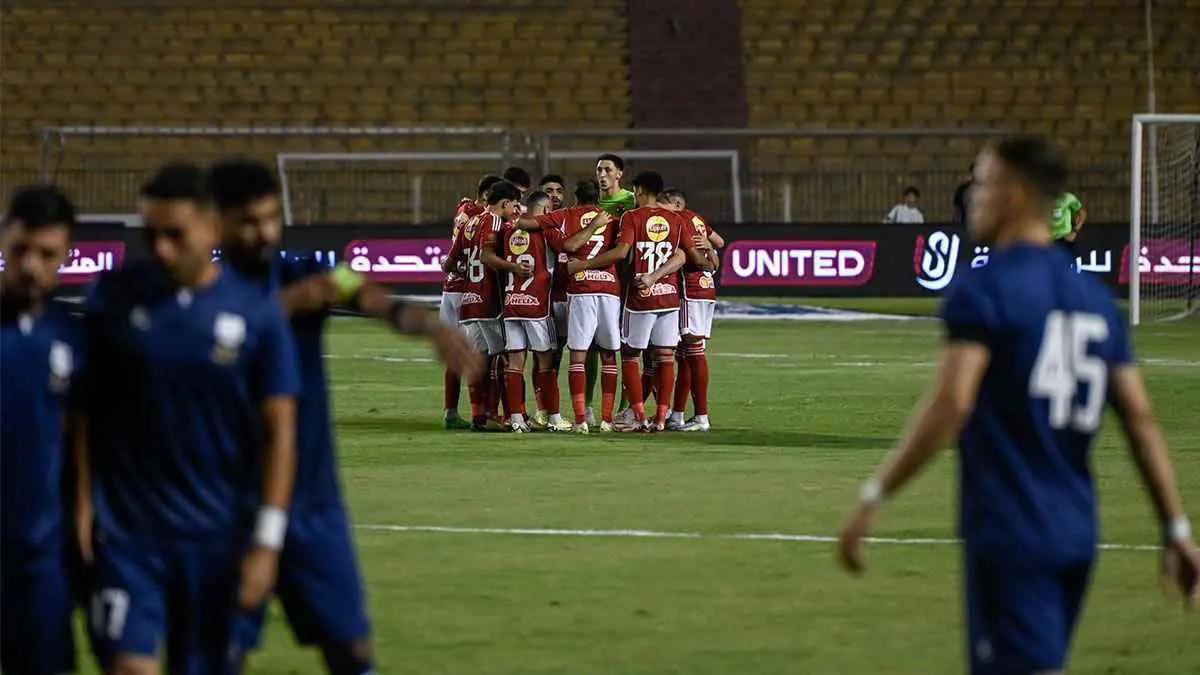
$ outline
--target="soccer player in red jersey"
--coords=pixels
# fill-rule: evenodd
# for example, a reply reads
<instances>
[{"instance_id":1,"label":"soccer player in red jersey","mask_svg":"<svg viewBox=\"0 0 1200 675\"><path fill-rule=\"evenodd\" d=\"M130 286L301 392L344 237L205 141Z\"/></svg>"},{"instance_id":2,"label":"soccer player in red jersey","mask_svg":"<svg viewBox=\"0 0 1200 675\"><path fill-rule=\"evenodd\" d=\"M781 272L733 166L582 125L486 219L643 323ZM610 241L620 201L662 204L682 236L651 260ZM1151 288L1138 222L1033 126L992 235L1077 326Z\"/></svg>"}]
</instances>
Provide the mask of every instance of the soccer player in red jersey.
<instances>
[{"instance_id":1,"label":"soccer player in red jersey","mask_svg":"<svg viewBox=\"0 0 1200 675\"><path fill-rule=\"evenodd\" d=\"M513 433L524 433L530 430L525 408L525 391L524 368L527 349L534 352L534 379L539 411L545 411L550 416L543 426L550 431L568 431L572 428L562 420L559 409L559 388L552 361L557 342L550 301L555 252L548 245L542 232L519 229L514 221L505 224L500 233L501 260L489 263L506 277L504 304L502 313L507 352L505 392L511 414L510 422ZM535 216L549 213L550 200L544 192L534 191L527 196L525 203L527 213Z\"/></svg>"},{"instance_id":2,"label":"soccer player in red jersey","mask_svg":"<svg viewBox=\"0 0 1200 675\"><path fill-rule=\"evenodd\" d=\"M618 243L612 250L586 261L569 263L569 270L573 272L604 267L625 258L632 252L633 283L626 290L625 307L622 318L622 344L623 381L635 416L634 430L658 431L664 429L674 383L674 352L679 340L679 315L680 299L678 270L688 261L703 269L712 267L707 258L696 249L694 241L683 234L690 227L674 212L660 206L656 198L663 189L663 178L655 172L643 172L634 181L637 208L624 214L620 222ZM651 347L657 367L657 412L652 423L647 423L639 368L641 352Z\"/></svg>"},{"instance_id":3,"label":"soccer player in red jersey","mask_svg":"<svg viewBox=\"0 0 1200 675\"><path fill-rule=\"evenodd\" d=\"M569 384L575 421L574 432L582 434L591 432L587 420L585 362L593 345L600 350L602 403L599 431L606 432L613 431L613 411L618 381L616 353L620 345L619 325L620 289L614 261L591 269L572 269L573 265L594 259L610 249L616 238L615 221L598 206L599 188L594 181L582 181L575 189L576 206L532 219L522 219L522 227L542 228L548 242L556 250L568 256L568 314L567 345L570 351Z\"/></svg>"},{"instance_id":4,"label":"soccer player in red jersey","mask_svg":"<svg viewBox=\"0 0 1200 675\"><path fill-rule=\"evenodd\" d=\"M496 253L496 242L504 223L516 217L520 211L520 189L513 184L502 181L494 184L489 192L487 210L461 227L450 252L443 264L443 270L448 273L454 269L467 279L460 310L460 323L475 349L488 356L489 368L469 388L472 410L472 431L485 431L489 413L495 411L489 396L489 375L495 381L505 348L505 342L501 322L501 286L494 269L486 262L498 260Z\"/></svg>"},{"instance_id":5,"label":"soccer player in red jersey","mask_svg":"<svg viewBox=\"0 0 1200 675\"><path fill-rule=\"evenodd\" d=\"M519 188L520 193L523 197L530 189L532 185L532 179L528 172L518 166L510 166L503 171L502 176L503 179Z\"/></svg>"},{"instance_id":6,"label":"soccer player in red jersey","mask_svg":"<svg viewBox=\"0 0 1200 675\"><path fill-rule=\"evenodd\" d=\"M552 309L557 338L557 348L553 358L555 373L559 372L563 352L566 346L568 327L568 299L567 288L569 276L565 270L568 258L565 252L558 252L552 280ZM564 178L555 174L546 174L539 182L539 188L550 198L550 211L556 211L562 208L564 203Z\"/></svg>"},{"instance_id":7,"label":"soccer player in red jersey","mask_svg":"<svg viewBox=\"0 0 1200 675\"><path fill-rule=\"evenodd\" d=\"M459 328L462 295L466 288L466 280L458 274L456 269L447 273L443 286L439 314L442 323L455 329ZM464 198L457 207L453 221L451 240L451 247L457 238L459 230L470 220L486 211L488 193L493 185L502 180L499 176L487 175L479 181L476 199L472 200ZM461 386L459 375L448 367L444 370L444 425L447 430L468 428L470 425L459 417L458 408Z\"/></svg>"},{"instance_id":8,"label":"soccer player in red jersey","mask_svg":"<svg viewBox=\"0 0 1200 675\"><path fill-rule=\"evenodd\" d=\"M683 345L677 352L678 375L675 387L673 406L667 429L675 431L708 431L710 427L708 415L708 396L709 368L705 350L707 341L710 337L717 294L713 271L720 266L715 250L724 247L724 239L697 214L686 207L686 196L682 189L669 188L660 195L660 203L681 215L691 229L685 229L685 237L691 236L696 246L707 258L713 270L706 270L690 264L685 265L683 273L683 297L680 328ZM683 421L688 395L692 396L695 416L688 422Z\"/></svg>"}]
</instances>

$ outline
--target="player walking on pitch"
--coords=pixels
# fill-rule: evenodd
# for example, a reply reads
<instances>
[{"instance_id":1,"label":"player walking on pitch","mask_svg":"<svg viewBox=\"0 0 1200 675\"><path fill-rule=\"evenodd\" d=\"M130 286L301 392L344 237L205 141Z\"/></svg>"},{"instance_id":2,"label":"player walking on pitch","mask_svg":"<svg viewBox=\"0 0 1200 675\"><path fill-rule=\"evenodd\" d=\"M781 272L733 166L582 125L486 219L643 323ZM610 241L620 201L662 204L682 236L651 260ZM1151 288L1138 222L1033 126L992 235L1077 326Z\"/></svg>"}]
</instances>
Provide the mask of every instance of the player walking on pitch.
<instances>
[{"instance_id":1,"label":"player walking on pitch","mask_svg":"<svg viewBox=\"0 0 1200 675\"><path fill-rule=\"evenodd\" d=\"M656 172L643 172L634 180L638 208L628 212L621 219L618 241L613 249L588 260L569 262L567 271L574 273L607 267L633 254L634 279L630 288L626 289L626 300L622 318L622 377L635 417L634 429L655 431L664 429L674 382L674 351L679 341L679 311L680 303L678 270L689 260L702 269L710 267L706 257L696 250L694 241L682 235L689 228L676 213L658 205L657 196L663 189L663 179ZM641 352L651 347L657 367L658 389L658 411L652 423L647 424L642 393L640 366Z\"/></svg>"},{"instance_id":2,"label":"player walking on pitch","mask_svg":"<svg viewBox=\"0 0 1200 675\"><path fill-rule=\"evenodd\" d=\"M385 291L344 266L331 269L314 261L283 258L277 253L283 234L278 182L266 166L254 161L230 160L210 168L207 182L221 213L223 264L255 285L264 298L275 298L290 318L290 327L296 343L301 386L297 401L297 471L286 544L281 555L276 591L299 644L318 647L332 675L361 675L372 671L373 661L365 598L349 528L349 516L341 493L324 358L324 330L332 306L353 306L388 323L398 332L427 336L447 361L447 372L471 376L483 366L455 326L448 327L431 312L416 306L392 301ZM258 647L265 616L263 609L239 617L235 648L240 655Z\"/></svg>"},{"instance_id":3,"label":"player walking on pitch","mask_svg":"<svg viewBox=\"0 0 1200 675\"><path fill-rule=\"evenodd\" d=\"M673 408L668 424L668 430L691 432L709 432L708 401L709 367L706 352L706 343L710 338L716 302L716 288L714 272L719 266L716 250L724 247L724 240L696 213L686 207L686 196L682 189L672 188L664 191L662 202L665 207L677 212L691 227L684 236L691 235L698 249L703 252L712 268L707 270L686 264L683 273L683 300L680 314L682 347L677 353L678 374L674 393ZM692 420L684 421L686 403L690 394L692 398L695 416Z\"/></svg>"},{"instance_id":4,"label":"player walking on pitch","mask_svg":"<svg viewBox=\"0 0 1200 675\"><path fill-rule=\"evenodd\" d=\"M295 473L295 396L299 387L293 341L280 308L250 284L212 262L212 251L218 244L218 219L201 170L191 164L165 166L142 189L140 210L152 259L105 274L91 290L83 309L88 353L81 397L89 431L86 445L91 482L75 486L81 502L94 496L95 540L94 590L89 606L91 635L107 671L124 674L158 674L165 646L171 672L220 674L231 671L230 641L235 605L246 611L262 606L274 585L286 531ZM243 524L258 509L252 536ZM80 521L81 539L90 525Z\"/></svg>"},{"instance_id":5,"label":"player walking on pitch","mask_svg":"<svg viewBox=\"0 0 1200 675\"><path fill-rule=\"evenodd\" d=\"M65 469L79 470L65 444L64 422L74 375L80 368L80 327L67 311L54 306L48 297L58 283L58 267L67 260L76 210L64 194L52 186L31 186L15 191L0 229L0 247L6 265L0 273L0 515L2 522L0 556L0 671L17 674L55 675L76 670L72 620L74 605L70 592L68 525L72 520L61 489ZM91 558L90 531L79 546L86 560ZM86 476L75 479L87 485Z\"/></svg>"},{"instance_id":6,"label":"player walking on pitch","mask_svg":"<svg viewBox=\"0 0 1200 675\"><path fill-rule=\"evenodd\" d=\"M439 316L444 325L459 331L460 312L462 295L466 287L466 280L453 271L446 274L439 310ZM478 183L476 199L472 200L464 198L458 206L454 217L450 241L452 246L462 226L486 210L487 197L493 185L502 180L499 176L487 175ZM458 373L448 366L444 370L444 427L449 430L469 428L470 424L459 417L458 406L461 389L461 380Z\"/></svg>"},{"instance_id":7,"label":"player walking on pitch","mask_svg":"<svg viewBox=\"0 0 1200 675\"><path fill-rule=\"evenodd\" d=\"M1049 674L1063 671L1092 570L1098 543L1097 503L1087 457L1108 403L1115 409L1163 529L1163 572L1168 582L1182 589L1193 607L1200 597L1200 559L1181 502L1165 442L1153 414L1147 390L1132 355L1124 319L1101 282L1068 269L1066 253L1052 243L1048 213L1065 186L1067 171L1063 156L1045 140L1014 137L984 149L975 164L968 223L973 236L992 245L990 264L967 272L951 290L941 312L947 336L937 380L892 455L863 488L859 504L842 528L838 552L843 566L854 573L863 571L861 547L885 498L902 488L943 447L959 436L960 510L959 527L963 545L968 649L971 674Z\"/></svg>"}]
</instances>

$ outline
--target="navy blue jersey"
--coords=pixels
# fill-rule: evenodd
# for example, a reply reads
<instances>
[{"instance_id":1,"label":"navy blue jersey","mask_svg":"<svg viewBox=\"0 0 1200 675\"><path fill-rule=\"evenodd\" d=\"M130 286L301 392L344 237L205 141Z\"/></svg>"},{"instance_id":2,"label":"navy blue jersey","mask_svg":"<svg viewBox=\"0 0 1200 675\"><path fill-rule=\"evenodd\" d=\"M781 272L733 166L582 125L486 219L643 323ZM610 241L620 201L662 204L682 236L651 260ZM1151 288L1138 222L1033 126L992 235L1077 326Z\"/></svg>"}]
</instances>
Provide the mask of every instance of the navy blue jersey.
<instances>
[{"instance_id":1,"label":"navy blue jersey","mask_svg":"<svg viewBox=\"0 0 1200 675\"><path fill-rule=\"evenodd\" d=\"M323 333L328 315L327 310L294 315L290 321L297 353L301 386L297 401L297 470L292 504L293 510L316 509L340 506L341 499L330 405L324 363L324 344ZM279 258L264 278L249 278L267 297L281 289L314 275L329 273L331 268L310 259Z\"/></svg>"},{"instance_id":2,"label":"navy blue jersey","mask_svg":"<svg viewBox=\"0 0 1200 675\"><path fill-rule=\"evenodd\" d=\"M1107 289L1091 276L1070 271L1068 256L1059 248L1020 245L992 254L989 265L967 271L948 295L942 313L950 340L969 340L987 345L992 356L974 410L960 437L960 530L969 551L998 557L1011 556L1050 564L1084 562L1093 559L1097 538L1096 504L1088 453L1104 416L1110 368L1133 360L1125 323Z\"/></svg>"},{"instance_id":3,"label":"navy blue jersey","mask_svg":"<svg viewBox=\"0 0 1200 675\"><path fill-rule=\"evenodd\" d=\"M64 474L68 452L64 443L64 420L66 399L73 375L80 363L80 329L77 322L65 310L52 306L37 316L12 316L0 328L0 491L3 537L2 547L6 556L56 550L63 542L62 533L64 494Z\"/></svg>"},{"instance_id":4,"label":"navy blue jersey","mask_svg":"<svg viewBox=\"0 0 1200 675\"><path fill-rule=\"evenodd\" d=\"M84 307L90 363L86 376L97 525L101 532L179 540L236 534L248 512L261 498L261 482L255 469L263 450L262 404L268 397L296 394L295 348L280 309L237 275L222 273L209 288L174 291L155 264L136 264L103 277L92 290Z\"/></svg>"}]
</instances>

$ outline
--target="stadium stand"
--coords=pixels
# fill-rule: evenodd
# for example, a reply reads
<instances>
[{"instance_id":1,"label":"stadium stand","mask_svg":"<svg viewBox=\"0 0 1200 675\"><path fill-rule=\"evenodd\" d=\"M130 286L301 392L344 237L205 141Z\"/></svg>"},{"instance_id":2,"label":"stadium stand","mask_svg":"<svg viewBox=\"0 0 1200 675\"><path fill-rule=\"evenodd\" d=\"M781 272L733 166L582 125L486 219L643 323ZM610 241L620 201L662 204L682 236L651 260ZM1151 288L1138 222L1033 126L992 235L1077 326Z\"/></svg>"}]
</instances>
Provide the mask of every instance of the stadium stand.
<instances>
[{"instance_id":1,"label":"stadium stand","mask_svg":"<svg viewBox=\"0 0 1200 675\"><path fill-rule=\"evenodd\" d=\"M183 126L497 126L521 129L561 127L623 128L630 125L630 105L623 58L627 40L623 0L594 0L585 7L563 0L523 0L491 3L336 0L255 3L255 9L238 8L238 3L189 0L33 0L4 3L2 162L5 186L36 177L39 165L38 130L48 125ZM279 151L498 150L496 138L293 138L254 136L221 139L183 136L110 139L73 136L66 139L58 175L92 211L128 210L129 188L163 156L207 156L235 151L269 158ZM326 217L367 217L374 214L339 211L336 182L376 180L395 195L387 208L411 213L396 182L405 176L382 171L369 179L364 171L324 165L320 173L335 204L326 204ZM450 189L436 216L485 170L496 170L496 164L458 165L441 163L429 167ZM594 86L597 70L607 71L603 88Z\"/></svg>"},{"instance_id":2,"label":"stadium stand","mask_svg":"<svg viewBox=\"0 0 1200 675\"><path fill-rule=\"evenodd\" d=\"M1067 146L1094 218L1117 219L1126 216L1130 116L1146 108L1146 58L1141 4L1112 0L907 0L741 0L750 126L888 129L983 127L1054 134ZM951 192L964 173L981 137L939 138L914 136L889 138L771 138L756 142L754 162L761 176L789 176L822 167L827 189L864 190L890 196L906 183L922 185L927 217L948 219ZM1188 112L1200 109L1200 54L1194 47L1195 26L1200 26L1200 2L1156 2L1156 73L1159 112ZM854 180L836 181L838 170L854 171Z\"/></svg>"}]
</instances>

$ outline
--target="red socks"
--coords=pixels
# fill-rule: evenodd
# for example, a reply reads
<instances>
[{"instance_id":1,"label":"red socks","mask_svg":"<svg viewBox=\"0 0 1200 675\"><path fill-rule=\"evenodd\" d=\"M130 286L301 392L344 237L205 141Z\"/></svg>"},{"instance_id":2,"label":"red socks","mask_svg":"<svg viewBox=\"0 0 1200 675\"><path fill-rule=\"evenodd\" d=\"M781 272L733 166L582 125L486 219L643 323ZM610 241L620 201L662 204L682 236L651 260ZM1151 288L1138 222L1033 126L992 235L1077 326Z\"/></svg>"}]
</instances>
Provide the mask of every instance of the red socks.
<instances>
[{"instance_id":1,"label":"red socks","mask_svg":"<svg viewBox=\"0 0 1200 675\"><path fill-rule=\"evenodd\" d=\"M606 362L602 356L601 367L602 420L612 424L614 407L618 384L618 367L615 358Z\"/></svg>"},{"instance_id":2,"label":"red socks","mask_svg":"<svg viewBox=\"0 0 1200 675\"><path fill-rule=\"evenodd\" d=\"M678 371L673 400L673 411L684 411L686 408L687 400L690 395L692 386L692 375L690 365L690 361L686 358L685 353L681 351L677 363Z\"/></svg>"},{"instance_id":3,"label":"red socks","mask_svg":"<svg viewBox=\"0 0 1200 675\"><path fill-rule=\"evenodd\" d=\"M538 407L552 415L560 413L560 395L557 375L557 371L552 367L546 370L537 372L535 377Z\"/></svg>"},{"instance_id":4,"label":"red socks","mask_svg":"<svg viewBox=\"0 0 1200 675\"><path fill-rule=\"evenodd\" d=\"M687 344L685 354L686 362L691 374L691 382L694 411L696 415L708 415L708 407L709 365L707 359L704 343ZM684 410L677 402L675 410Z\"/></svg>"},{"instance_id":5,"label":"red socks","mask_svg":"<svg viewBox=\"0 0 1200 675\"><path fill-rule=\"evenodd\" d=\"M571 362L569 366L568 379L569 387L576 424L583 424L586 420L586 364Z\"/></svg>"},{"instance_id":6,"label":"red socks","mask_svg":"<svg viewBox=\"0 0 1200 675\"><path fill-rule=\"evenodd\" d=\"M506 415L518 414L525 415L525 383L522 371L506 369L505 373L506 379L505 393L507 402L506 409Z\"/></svg>"},{"instance_id":7,"label":"red socks","mask_svg":"<svg viewBox=\"0 0 1200 675\"><path fill-rule=\"evenodd\" d=\"M636 356L623 356L622 361L622 378L630 405L634 412L636 420L640 422L645 420L645 414L640 363L640 358Z\"/></svg>"},{"instance_id":8,"label":"red socks","mask_svg":"<svg viewBox=\"0 0 1200 675\"><path fill-rule=\"evenodd\" d=\"M675 362L673 353L661 354L655 356L656 366L655 378L657 386L656 400L657 404L656 422L665 422L670 412L671 398L675 377Z\"/></svg>"}]
</instances>

